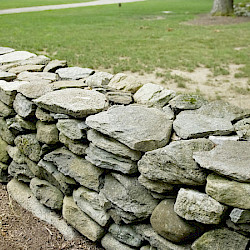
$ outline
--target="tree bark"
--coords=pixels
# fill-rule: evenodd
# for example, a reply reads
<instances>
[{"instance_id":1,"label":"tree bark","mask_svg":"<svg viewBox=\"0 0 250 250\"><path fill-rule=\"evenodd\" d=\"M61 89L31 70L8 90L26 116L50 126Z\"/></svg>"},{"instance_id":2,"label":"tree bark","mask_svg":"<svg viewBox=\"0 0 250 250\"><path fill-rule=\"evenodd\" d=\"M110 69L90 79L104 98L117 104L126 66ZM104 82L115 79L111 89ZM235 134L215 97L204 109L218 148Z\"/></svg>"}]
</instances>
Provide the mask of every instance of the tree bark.
<instances>
[{"instance_id":1,"label":"tree bark","mask_svg":"<svg viewBox=\"0 0 250 250\"><path fill-rule=\"evenodd\" d=\"M233 13L233 0L214 0L213 7L211 13L213 15L224 16L229 15Z\"/></svg>"}]
</instances>

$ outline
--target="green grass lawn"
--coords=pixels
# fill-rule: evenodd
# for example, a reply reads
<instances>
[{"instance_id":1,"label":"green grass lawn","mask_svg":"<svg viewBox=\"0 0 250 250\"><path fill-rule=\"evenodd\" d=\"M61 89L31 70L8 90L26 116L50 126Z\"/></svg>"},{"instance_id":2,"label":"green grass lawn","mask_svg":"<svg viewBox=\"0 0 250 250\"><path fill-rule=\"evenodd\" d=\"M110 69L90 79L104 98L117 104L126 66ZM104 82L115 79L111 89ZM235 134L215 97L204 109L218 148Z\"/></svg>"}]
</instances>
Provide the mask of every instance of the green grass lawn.
<instances>
[{"instance_id":1,"label":"green grass lawn","mask_svg":"<svg viewBox=\"0 0 250 250\"><path fill-rule=\"evenodd\" d=\"M0 0L0 9L17 8L25 7L38 6L50 5L61 4L79 3L84 2L89 2L94 0Z\"/></svg>"},{"instance_id":2,"label":"green grass lawn","mask_svg":"<svg viewBox=\"0 0 250 250\"><path fill-rule=\"evenodd\" d=\"M194 26L182 24L183 22L192 19L198 14L211 11L213 0L147 0L149 1L125 4L120 8L116 5L99 6L20 14L0 15L0 46L8 46L20 50L25 50L37 53L44 51L52 58L65 59L72 65L78 65L84 67L113 69L113 73L125 71L142 72L151 72L158 68L167 70L175 68L193 70L201 64L210 68L217 74L227 74L227 65L232 63L246 65L241 75L250 76L250 63L249 59L250 53L249 41L250 33L250 23L244 23L232 25L216 26ZM162 11L173 11L173 14L163 14ZM233 49L239 47L243 48L240 50Z\"/></svg>"}]
</instances>

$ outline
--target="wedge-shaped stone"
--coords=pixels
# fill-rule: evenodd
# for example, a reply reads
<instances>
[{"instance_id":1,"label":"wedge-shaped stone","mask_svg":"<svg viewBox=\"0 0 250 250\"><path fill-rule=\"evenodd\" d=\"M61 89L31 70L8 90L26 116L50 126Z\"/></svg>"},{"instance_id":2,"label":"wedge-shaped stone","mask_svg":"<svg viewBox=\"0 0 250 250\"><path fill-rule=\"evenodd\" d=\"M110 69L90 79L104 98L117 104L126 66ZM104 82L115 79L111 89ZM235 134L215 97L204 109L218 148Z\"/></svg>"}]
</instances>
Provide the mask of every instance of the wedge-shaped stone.
<instances>
[{"instance_id":1,"label":"wedge-shaped stone","mask_svg":"<svg viewBox=\"0 0 250 250\"><path fill-rule=\"evenodd\" d=\"M86 150L86 155L87 153L86 159L96 166L102 168L110 169L113 170L121 172L125 174L129 174L136 173L138 170L136 162L133 162L132 160L121 157L108 152L97 147L90 143L89 147Z\"/></svg>"},{"instance_id":2,"label":"wedge-shaped stone","mask_svg":"<svg viewBox=\"0 0 250 250\"><path fill-rule=\"evenodd\" d=\"M174 206L174 210L178 215L187 220L194 220L206 224L219 224L227 208L227 207L221 204L206 194L199 192L195 190L181 188L178 193L178 195Z\"/></svg>"},{"instance_id":3,"label":"wedge-shaped stone","mask_svg":"<svg viewBox=\"0 0 250 250\"><path fill-rule=\"evenodd\" d=\"M35 131L36 130L36 126L34 122L27 120L18 115L17 115L14 117L6 120L7 124L8 127L11 132L16 135L26 133L31 133L31 131Z\"/></svg>"},{"instance_id":4,"label":"wedge-shaped stone","mask_svg":"<svg viewBox=\"0 0 250 250\"><path fill-rule=\"evenodd\" d=\"M116 104L120 104L127 105L133 102L132 93L129 92L117 91L116 92L112 91L113 92L108 92L106 95L107 99L111 102Z\"/></svg>"},{"instance_id":5,"label":"wedge-shaped stone","mask_svg":"<svg viewBox=\"0 0 250 250\"><path fill-rule=\"evenodd\" d=\"M13 52L16 50L8 47L0 47L0 55L1 55Z\"/></svg>"},{"instance_id":6,"label":"wedge-shaped stone","mask_svg":"<svg viewBox=\"0 0 250 250\"><path fill-rule=\"evenodd\" d=\"M18 76L17 79L24 81L30 81L28 82L35 81L46 81L50 82L58 80L58 76L56 74L47 72L33 72L23 71L25 72L21 72Z\"/></svg>"},{"instance_id":7,"label":"wedge-shaped stone","mask_svg":"<svg viewBox=\"0 0 250 250\"><path fill-rule=\"evenodd\" d=\"M15 79L16 79L16 74L8 72L2 71L0 69L0 80L11 81Z\"/></svg>"},{"instance_id":8,"label":"wedge-shaped stone","mask_svg":"<svg viewBox=\"0 0 250 250\"><path fill-rule=\"evenodd\" d=\"M94 221L82 211L81 210L75 203L73 199L73 197L69 197L65 196L63 203L63 217L68 223L69 224L78 230L81 234L85 236L92 241L96 241L100 239L105 233L104 229L98 224Z\"/></svg>"},{"instance_id":9,"label":"wedge-shaped stone","mask_svg":"<svg viewBox=\"0 0 250 250\"><path fill-rule=\"evenodd\" d=\"M110 81L113 76L112 74L105 72L96 72L96 73L90 76L86 79L86 84L91 87L99 87L108 85Z\"/></svg>"},{"instance_id":10,"label":"wedge-shaped stone","mask_svg":"<svg viewBox=\"0 0 250 250\"><path fill-rule=\"evenodd\" d=\"M87 131L87 136L88 140L92 142L92 144L99 148L107 151L121 157L129 158L134 161L136 161L140 159L141 157L141 152L137 151L135 151L131 149L125 145L114 139L98 132L98 131L92 129Z\"/></svg>"},{"instance_id":11,"label":"wedge-shaped stone","mask_svg":"<svg viewBox=\"0 0 250 250\"><path fill-rule=\"evenodd\" d=\"M64 174L73 178L82 185L93 190L98 191L100 186L102 182L102 178L101 177L104 171L103 170L96 167L86 160L73 154L73 153L68 150L64 148L60 148L44 156L44 160L51 162L57 166L58 170Z\"/></svg>"},{"instance_id":12,"label":"wedge-shaped stone","mask_svg":"<svg viewBox=\"0 0 250 250\"><path fill-rule=\"evenodd\" d=\"M108 111L97 114L96 115L87 117L86 124L90 127L100 132L118 140L132 149L145 152L151 150L161 147L165 146L168 142L171 134L172 128L172 121L168 120L163 112L155 108L148 108L143 106L135 105L128 106L115 106L109 109Z\"/></svg>"},{"instance_id":13,"label":"wedge-shaped stone","mask_svg":"<svg viewBox=\"0 0 250 250\"><path fill-rule=\"evenodd\" d=\"M78 207L85 213L100 225L104 227L109 221L110 220L110 216L106 211L105 209L101 207L99 200L99 195L97 192L89 190L83 187L78 188L80 189L74 190L73 194L73 198Z\"/></svg>"},{"instance_id":14,"label":"wedge-shaped stone","mask_svg":"<svg viewBox=\"0 0 250 250\"><path fill-rule=\"evenodd\" d=\"M15 51L13 52L7 53L3 55L0 56L0 64L3 64L16 62L28 59L32 57L36 57L36 55L32 53L25 51Z\"/></svg>"},{"instance_id":15,"label":"wedge-shaped stone","mask_svg":"<svg viewBox=\"0 0 250 250\"><path fill-rule=\"evenodd\" d=\"M238 224L246 223L250 223L250 210L243 210L238 208L234 208L231 212L230 215L231 221Z\"/></svg>"},{"instance_id":16,"label":"wedge-shaped stone","mask_svg":"<svg viewBox=\"0 0 250 250\"><path fill-rule=\"evenodd\" d=\"M176 119L173 124L173 127L177 135L181 137L182 139L197 138L204 137L210 135L227 135L231 133L235 130L234 129L232 124L229 119L213 117L208 115L199 114L194 111L183 111L178 115L177 115Z\"/></svg>"},{"instance_id":17,"label":"wedge-shaped stone","mask_svg":"<svg viewBox=\"0 0 250 250\"><path fill-rule=\"evenodd\" d=\"M59 140L59 133L55 124L47 124L40 121L39 120L36 124L37 130L37 134L36 136L37 140L43 143L48 144L56 144Z\"/></svg>"},{"instance_id":18,"label":"wedge-shaped stone","mask_svg":"<svg viewBox=\"0 0 250 250\"><path fill-rule=\"evenodd\" d=\"M53 122L55 121L53 117L49 114L51 113L45 110L41 109L38 107L36 110L35 114L36 118L43 122L47 122L48 123Z\"/></svg>"},{"instance_id":19,"label":"wedge-shaped stone","mask_svg":"<svg viewBox=\"0 0 250 250\"><path fill-rule=\"evenodd\" d=\"M10 73L13 73L18 74L25 71L32 72L39 72L43 71L43 70L45 66L43 65L35 65L31 64L29 65L22 65L14 67L9 70Z\"/></svg>"},{"instance_id":20,"label":"wedge-shaped stone","mask_svg":"<svg viewBox=\"0 0 250 250\"><path fill-rule=\"evenodd\" d=\"M59 76L61 79L70 80L76 80L80 79L85 78L93 74L94 72L94 70L87 68L73 67L70 67L66 68L61 68L57 70L56 71L56 72Z\"/></svg>"},{"instance_id":21,"label":"wedge-shaped stone","mask_svg":"<svg viewBox=\"0 0 250 250\"><path fill-rule=\"evenodd\" d=\"M15 101L14 99L13 107L17 114L24 118L27 118L34 115L35 113L36 107L34 103L26 98L26 97L19 93L16 96Z\"/></svg>"},{"instance_id":22,"label":"wedge-shaped stone","mask_svg":"<svg viewBox=\"0 0 250 250\"><path fill-rule=\"evenodd\" d=\"M242 183L231 180L214 174L210 174L207 178L206 193L219 202L236 208L249 209L250 209L250 183Z\"/></svg>"},{"instance_id":23,"label":"wedge-shaped stone","mask_svg":"<svg viewBox=\"0 0 250 250\"><path fill-rule=\"evenodd\" d=\"M63 89L48 93L39 98L33 101L40 107L48 110L53 112L67 114L77 118L83 118L88 115L97 113L105 109L108 105L105 95L102 94L95 91L72 88L67 89Z\"/></svg>"},{"instance_id":24,"label":"wedge-shaped stone","mask_svg":"<svg viewBox=\"0 0 250 250\"><path fill-rule=\"evenodd\" d=\"M250 142L238 141L225 141L225 142L217 146L212 150L208 152L195 152L193 157L198 164L203 168L211 170L217 172L218 174L226 176L238 181L245 182L250 182Z\"/></svg>"},{"instance_id":25,"label":"wedge-shaped stone","mask_svg":"<svg viewBox=\"0 0 250 250\"><path fill-rule=\"evenodd\" d=\"M57 69L66 67L67 66L67 62L64 60L52 60L54 61L50 61L46 66L44 69L44 72L55 72Z\"/></svg>"},{"instance_id":26,"label":"wedge-shaped stone","mask_svg":"<svg viewBox=\"0 0 250 250\"><path fill-rule=\"evenodd\" d=\"M35 57L34 57L24 60L20 61L19 64L22 65L46 65L51 59L43 55L39 55Z\"/></svg>"},{"instance_id":27,"label":"wedge-shaped stone","mask_svg":"<svg viewBox=\"0 0 250 250\"><path fill-rule=\"evenodd\" d=\"M192 157L194 152L199 151L208 151L212 149L214 145L211 141L203 138L190 140L173 142L166 146L162 148L148 152L146 153L138 163L138 168L140 173L147 178L152 180L161 181L171 184L201 185L205 185L207 173L203 169L199 167Z\"/></svg>"},{"instance_id":28,"label":"wedge-shaped stone","mask_svg":"<svg viewBox=\"0 0 250 250\"><path fill-rule=\"evenodd\" d=\"M54 90L57 90L69 88L82 88L87 87L87 85L83 79L79 80L61 80L51 83L52 86Z\"/></svg>"},{"instance_id":29,"label":"wedge-shaped stone","mask_svg":"<svg viewBox=\"0 0 250 250\"><path fill-rule=\"evenodd\" d=\"M13 145L14 143L15 136L14 135L8 128L7 122L6 122L4 118L0 117L0 137L2 137L2 139L10 145Z\"/></svg>"},{"instance_id":30,"label":"wedge-shaped stone","mask_svg":"<svg viewBox=\"0 0 250 250\"><path fill-rule=\"evenodd\" d=\"M238 136L242 139L250 141L250 118L245 118L247 119L243 119L239 121L235 124L234 123L234 127L236 131Z\"/></svg>"}]
</instances>

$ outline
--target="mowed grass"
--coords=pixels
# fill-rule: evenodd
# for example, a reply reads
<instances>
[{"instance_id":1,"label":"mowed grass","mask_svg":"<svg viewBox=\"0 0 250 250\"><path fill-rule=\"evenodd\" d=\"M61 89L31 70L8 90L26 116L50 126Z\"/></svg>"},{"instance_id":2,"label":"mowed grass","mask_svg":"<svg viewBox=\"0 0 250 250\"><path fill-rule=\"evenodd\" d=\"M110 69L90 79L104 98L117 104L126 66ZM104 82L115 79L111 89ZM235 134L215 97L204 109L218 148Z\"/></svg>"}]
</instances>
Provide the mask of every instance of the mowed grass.
<instances>
[{"instance_id":1,"label":"mowed grass","mask_svg":"<svg viewBox=\"0 0 250 250\"><path fill-rule=\"evenodd\" d=\"M86 2L90 2L94 0L0 0L0 9L18 8L25 7L40 6L49 5L66 4L77 3Z\"/></svg>"},{"instance_id":2,"label":"mowed grass","mask_svg":"<svg viewBox=\"0 0 250 250\"><path fill-rule=\"evenodd\" d=\"M191 71L202 65L211 69L215 74L226 73L228 64L245 64L241 76L250 76L250 63L249 59L250 53L249 41L250 33L250 23L244 23L232 25L204 26L193 26L182 23L194 18L198 14L207 13L211 10L213 0L149 0L144 2L122 4L121 8L116 5L98 6L42 12L5 15L0 15L0 46L8 46L20 50L26 50L37 53L44 53L53 58L66 59L70 65L75 65L97 69L103 68L110 69L115 73L124 71L141 72L152 72L156 69L168 70L173 69L182 69ZM165 14L161 11L172 11L172 14ZM239 51L234 48L241 48Z\"/></svg>"}]
</instances>

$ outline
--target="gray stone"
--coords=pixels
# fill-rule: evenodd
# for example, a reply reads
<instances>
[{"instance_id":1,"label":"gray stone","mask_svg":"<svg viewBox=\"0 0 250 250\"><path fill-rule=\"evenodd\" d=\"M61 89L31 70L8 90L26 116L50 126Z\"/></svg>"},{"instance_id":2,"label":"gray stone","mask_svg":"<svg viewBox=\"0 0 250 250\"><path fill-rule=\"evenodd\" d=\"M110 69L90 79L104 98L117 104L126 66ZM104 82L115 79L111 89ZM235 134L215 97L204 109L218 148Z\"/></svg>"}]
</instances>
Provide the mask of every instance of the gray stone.
<instances>
[{"instance_id":1,"label":"gray stone","mask_svg":"<svg viewBox=\"0 0 250 250\"><path fill-rule=\"evenodd\" d=\"M111 204L111 209L108 210L108 212L111 217L116 224L127 224L134 223L138 221L140 221L140 219L139 219L131 213L126 212L121 209L113 204ZM102 193L102 192L103 191L99 192Z\"/></svg>"},{"instance_id":2,"label":"gray stone","mask_svg":"<svg viewBox=\"0 0 250 250\"><path fill-rule=\"evenodd\" d=\"M29 168L31 172L32 172L34 176L39 177L41 176L41 172L40 169L41 169L37 164L37 163L32 161L28 158L26 156L25 162Z\"/></svg>"},{"instance_id":3,"label":"gray stone","mask_svg":"<svg viewBox=\"0 0 250 250\"><path fill-rule=\"evenodd\" d=\"M193 157L198 164L203 168L211 170L216 172L220 174L242 182L250 182L250 142L236 141L226 141L221 145L219 145L209 152L195 152Z\"/></svg>"},{"instance_id":4,"label":"gray stone","mask_svg":"<svg viewBox=\"0 0 250 250\"><path fill-rule=\"evenodd\" d=\"M13 145L14 143L15 136L14 135L8 128L7 124L4 118L0 117L0 137L2 137L2 139L8 143L8 144Z\"/></svg>"},{"instance_id":5,"label":"gray stone","mask_svg":"<svg viewBox=\"0 0 250 250\"><path fill-rule=\"evenodd\" d=\"M195 138L204 137L210 135L227 135L231 133L235 130L234 129L232 123L227 119L223 118L219 118L213 117L208 115L198 114L194 111L182 111L176 118L173 124L174 131L175 131L177 135L181 137L183 139Z\"/></svg>"},{"instance_id":6,"label":"gray stone","mask_svg":"<svg viewBox=\"0 0 250 250\"><path fill-rule=\"evenodd\" d=\"M110 219L110 215L106 212L106 210L101 207L99 203L100 203L98 197L99 197L98 193L87 189L83 187L78 188L80 189L74 190L73 194L73 198L78 207L85 213L100 225L104 227L108 223Z\"/></svg>"},{"instance_id":7,"label":"gray stone","mask_svg":"<svg viewBox=\"0 0 250 250\"><path fill-rule=\"evenodd\" d=\"M87 144L83 144L83 142L82 141L78 141L72 140L64 135L65 134L60 133L59 136L59 141L62 143L73 153L80 156L85 155L86 155L86 150L88 146Z\"/></svg>"},{"instance_id":8,"label":"gray stone","mask_svg":"<svg viewBox=\"0 0 250 250\"><path fill-rule=\"evenodd\" d=\"M69 88L82 88L87 87L87 85L84 80L61 80L57 81L50 84L52 85L54 90L57 90Z\"/></svg>"},{"instance_id":9,"label":"gray stone","mask_svg":"<svg viewBox=\"0 0 250 250\"><path fill-rule=\"evenodd\" d=\"M217 145L222 144L226 141L237 141L239 140L239 136L235 135L231 135L233 136L209 136L209 140L210 140L215 144Z\"/></svg>"},{"instance_id":10,"label":"gray stone","mask_svg":"<svg viewBox=\"0 0 250 250\"><path fill-rule=\"evenodd\" d=\"M69 115L57 113L50 112L51 118L52 116L55 120L66 119L70 119L71 117Z\"/></svg>"},{"instance_id":11,"label":"gray stone","mask_svg":"<svg viewBox=\"0 0 250 250\"><path fill-rule=\"evenodd\" d=\"M28 186L20 182L15 179L13 179L8 183L7 188L8 192L13 199L17 202L25 209L31 212L35 216L44 221L50 224L51 224L60 231L67 241L68 240L72 240L80 236L79 235L79 234L61 218L61 216L42 205L35 197Z\"/></svg>"},{"instance_id":12,"label":"gray stone","mask_svg":"<svg viewBox=\"0 0 250 250\"><path fill-rule=\"evenodd\" d=\"M163 109L162 109L165 114L167 118L167 119L172 120L175 118L175 115L172 109L168 106L164 106Z\"/></svg>"},{"instance_id":13,"label":"gray stone","mask_svg":"<svg viewBox=\"0 0 250 250\"><path fill-rule=\"evenodd\" d=\"M233 223L229 218L226 222L226 224L228 228L241 234L248 237L249 239L250 237L250 224L248 223L237 224Z\"/></svg>"},{"instance_id":14,"label":"gray stone","mask_svg":"<svg viewBox=\"0 0 250 250\"><path fill-rule=\"evenodd\" d=\"M250 141L250 118L245 118L247 119L243 119L239 121L235 124L234 125L235 130L237 134L241 139Z\"/></svg>"},{"instance_id":15,"label":"gray stone","mask_svg":"<svg viewBox=\"0 0 250 250\"><path fill-rule=\"evenodd\" d=\"M9 70L10 73L13 73L18 74L25 71L32 72L42 72L45 66L43 65L35 65L31 64L29 65L22 65L14 67Z\"/></svg>"},{"instance_id":16,"label":"gray stone","mask_svg":"<svg viewBox=\"0 0 250 250\"><path fill-rule=\"evenodd\" d=\"M169 199L160 202L153 212L150 219L151 224L154 230L160 235L166 239L174 242L178 243L197 238L202 232L202 226L197 223L192 223L194 224L189 223L177 215L174 210L174 204L175 200Z\"/></svg>"},{"instance_id":17,"label":"gray stone","mask_svg":"<svg viewBox=\"0 0 250 250\"><path fill-rule=\"evenodd\" d=\"M94 72L94 70L87 68L73 67L69 67L67 68L61 68L56 70L56 72L59 76L61 79L70 80L76 80L80 79L85 78L93 74Z\"/></svg>"},{"instance_id":18,"label":"gray stone","mask_svg":"<svg viewBox=\"0 0 250 250\"><path fill-rule=\"evenodd\" d=\"M16 74L8 72L2 71L0 69L0 80L11 81L15 79L16 79Z\"/></svg>"},{"instance_id":19,"label":"gray stone","mask_svg":"<svg viewBox=\"0 0 250 250\"><path fill-rule=\"evenodd\" d=\"M142 250L157 250L157 248L153 247L150 245L147 245L143 246L139 249Z\"/></svg>"},{"instance_id":20,"label":"gray stone","mask_svg":"<svg viewBox=\"0 0 250 250\"><path fill-rule=\"evenodd\" d=\"M73 178L82 185L93 190L98 191L102 182L101 174L102 175L103 174L103 170L96 167L86 160L80 157L75 155L71 152L68 150L64 148L60 148L44 156L44 160L52 162L58 167L58 170L64 174Z\"/></svg>"},{"instance_id":21,"label":"gray stone","mask_svg":"<svg viewBox=\"0 0 250 250\"><path fill-rule=\"evenodd\" d=\"M108 111L97 114L96 115L87 117L86 124L90 127L95 129L100 132L118 140L126 145L132 149L140 151L147 151L155 149L161 147L165 146L168 142L171 134L172 128L172 121L166 119L164 112L161 111L155 108L148 108L143 106L133 105L128 106L115 106L109 109Z\"/></svg>"},{"instance_id":22,"label":"gray stone","mask_svg":"<svg viewBox=\"0 0 250 250\"><path fill-rule=\"evenodd\" d=\"M138 163L138 169L141 174L150 180L163 181L170 184L202 185L205 185L207 173L201 168L198 165L192 158L194 152L199 151L208 151L212 149L214 145L211 141L203 138L190 140L173 142L166 146L162 148L148 152L146 153Z\"/></svg>"},{"instance_id":23,"label":"gray stone","mask_svg":"<svg viewBox=\"0 0 250 250\"><path fill-rule=\"evenodd\" d=\"M40 178L33 178L30 183L30 188L35 197L40 201L40 203L52 209L59 210L63 209L62 208L63 202L63 197L64 199L63 193L54 186L49 183L50 182L43 180L38 179Z\"/></svg>"},{"instance_id":24,"label":"gray stone","mask_svg":"<svg viewBox=\"0 0 250 250\"><path fill-rule=\"evenodd\" d=\"M40 121L39 120L36 124L37 130L37 134L36 136L37 140L43 143L48 144L56 144L59 140L59 133L55 124L47 124Z\"/></svg>"},{"instance_id":25,"label":"gray stone","mask_svg":"<svg viewBox=\"0 0 250 250\"><path fill-rule=\"evenodd\" d=\"M5 163L0 162L0 183L7 183L8 181L8 165L4 164Z\"/></svg>"},{"instance_id":26,"label":"gray stone","mask_svg":"<svg viewBox=\"0 0 250 250\"><path fill-rule=\"evenodd\" d=\"M238 224L246 223L250 223L250 211L248 210L243 210L238 208L234 208L231 212L229 216L230 216L231 221Z\"/></svg>"},{"instance_id":27,"label":"gray stone","mask_svg":"<svg viewBox=\"0 0 250 250\"><path fill-rule=\"evenodd\" d=\"M43 122L54 122L55 120L50 114L49 112L38 107L36 110L35 114L36 118Z\"/></svg>"},{"instance_id":28,"label":"gray stone","mask_svg":"<svg viewBox=\"0 0 250 250\"><path fill-rule=\"evenodd\" d=\"M43 71L46 72L55 72L57 69L66 67L67 66L67 62L64 60L53 60L49 62L46 66Z\"/></svg>"},{"instance_id":29,"label":"gray stone","mask_svg":"<svg viewBox=\"0 0 250 250\"><path fill-rule=\"evenodd\" d=\"M106 95L107 99L111 102L112 102L116 104L122 104L127 105L133 102L132 94L129 92L108 92Z\"/></svg>"},{"instance_id":30,"label":"gray stone","mask_svg":"<svg viewBox=\"0 0 250 250\"><path fill-rule=\"evenodd\" d=\"M131 76L129 76L123 73L118 73L111 79L109 84L107 85L111 88L115 88L113 89L128 91L134 93L143 85L139 80Z\"/></svg>"},{"instance_id":31,"label":"gray stone","mask_svg":"<svg viewBox=\"0 0 250 250\"><path fill-rule=\"evenodd\" d=\"M133 162L132 160L121 157L108 152L97 147L90 143L89 147L86 150L86 155L87 153L86 159L96 166L100 168L110 169L113 170L121 172L125 174L132 174L137 172L138 170L136 162Z\"/></svg>"},{"instance_id":32,"label":"gray stone","mask_svg":"<svg viewBox=\"0 0 250 250\"><path fill-rule=\"evenodd\" d=\"M180 110L192 110L200 108L203 105L207 103L207 102L202 96L187 94L183 94L177 96L170 101L169 104L170 105L172 109L179 111Z\"/></svg>"},{"instance_id":33,"label":"gray stone","mask_svg":"<svg viewBox=\"0 0 250 250\"><path fill-rule=\"evenodd\" d=\"M84 131L87 127L84 121L80 120L72 119L59 119L56 125L59 131L64 135L73 140L80 140L78 139L86 138L86 131Z\"/></svg>"},{"instance_id":34,"label":"gray stone","mask_svg":"<svg viewBox=\"0 0 250 250\"><path fill-rule=\"evenodd\" d=\"M98 224L89 217L83 212L80 209L75 203L73 199L73 197L69 197L65 196L63 203L63 210L62 215L63 213L63 218L71 225L78 230L81 234L85 236L92 241L96 241L103 237L105 233L104 229Z\"/></svg>"},{"instance_id":35,"label":"gray stone","mask_svg":"<svg viewBox=\"0 0 250 250\"><path fill-rule=\"evenodd\" d=\"M15 112L12 108L0 101L0 116L3 117L7 117L15 114Z\"/></svg>"},{"instance_id":36,"label":"gray stone","mask_svg":"<svg viewBox=\"0 0 250 250\"><path fill-rule=\"evenodd\" d=\"M175 92L171 90L166 89L163 87L157 84L147 83L148 84L144 84L133 96L135 101L136 102L140 104L144 104L150 107L154 106L155 107L162 107L166 105L174 96L175 98Z\"/></svg>"},{"instance_id":37,"label":"gray stone","mask_svg":"<svg viewBox=\"0 0 250 250\"><path fill-rule=\"evenodd\" d=\"M40 168L40 176L38 176L42 179L44 179L51 183L64 193L65 195L69 195L71 194L73 189L76 185L76 184L75 180L69 177L64 175L60 172L59 172L54 164L50 162L47 162L43 160L42 160L40 161L39 161L38 165Z\"/></svg>"},{"instance_id":38,"label":"gray stone","mask_svg":"<svg viewBox=\"0 0 250 250\"><path fill-rule=\"evenodd\" d=\"M108 85L110 81L113 76L112 74L105 72L97 72L87 78L86 80L86 84L91 87L99 87Z\"/></svg>"},{"instance_id":39,"label":"gray stone","mask_svg":"<svg viewBox=\"0 0 250 250\"><path fill-rule=\"evenodd\" d=\"M235 232L229 230L225 228L220 228L222 229L217 229L209 231L205 233L198 239L192 244L192 250L215 250L213 249L227 250L232 249L245 250L247 246L249 239Z\"/></svg>"},{"instance_id":40,"label":"gray stone","mask_svg":"<svg viewBox=\"0 0 250 250\"><path fill-rule=\"evenodd\" d=\"M24 118L27 118L34 115L35 114L35 110L36 108L34 103L26 98L26 97L19 93L16 96L15 101L14 99L13 107L17 114Z\"/></svg>"},{"instance_id":41,"label":"gray stone","mask_svg":"<svg viewBox=\"0 0 250 250\"><path fill-rule=\"evenodd\" d=\"M64 89L55 91L48 93L43 96L33 101L40 107L48 110L53 112L67 114L77 118L83 118L88 115L97 113L105 109L108 105L105 95L102 94L95 91L78 89L74 88Z\"/></svg>"},{"instance_id":42,"label":"gray stone","mask_svg":"<svg viewBox=\"0 0 250 250\"><path fill-rule=\"evenodd\" d=\"M141 152L130 149L130 148L116 140L112 138L100 133L97 131L93 129L87 131L87 136L88 140L92 142L92 144L99 148L114 154L122 157L132 159L130 160L136 161L140 159L141 157Z\"/></svg>"},{"instance_id":43,"label":"gray stone","mask_svg":"<svg viewBox=\"0 0 250 250\"><path fill-rule=\"evenodd\" d=\"M22 65L46 65L51 59L43 55L39 55L35 57L34 57L24 60L20 61L19 64Z\"/></svg>"},{"instance_id":44,"label":"gray stone","mask_svg":"<svg viewBox=\"0 0 250 250\"><path fill-rule=\"evenodd\" d=\"M30 131L34 131L36 130L36 126L34 122L27 120L18 115L17 115L13 118L5 120L7 121L8 128L15 134L15 135L21 133L30 133Z\"/></svg>"},{"instance_id":45,"label":"gray stone","mask_svg":"<svg viewBox=\"0 0 250 250\"><path fill-rule=\"evenodd\" d=\"M214 174L210 174L207 178L206 193L219 202L236 208L249 209L250 209L250 183L242 183L231 180Z\"/></svg>"},{"instance_id":46,"label":"gray stone","mask_svg":"<svg viewBox=\"0 0 250 250\"><path fill-rule=\"evenodd\" d=\"M178 193L178 195L174 207L174 211L181 217L187 220L194 220L200 222L204 224L220 224L222 217L225 213L227 207L221 204L206 194L199 192L195 190L181 188Z\"/></svg>"},{"instance_id":47,"label":"gray stone","mask_svg":"<svg viewBox=\"0 0 250 250\"><path fill-rule=\"evenodd\" d=\"M21 72L18 76L17 79L24 81L31 81L29 82L36 81L45 81L52 82L58 80L58 76L56 74L47 72L33 72L23 71L25 72Z\"/></svg>"},{"instance_id":48,"label":"gray stone","mask_svg":"<svg viewBox=\"0 0 250 250\"><path fill-rule=\"evenodd\" d=\"M142 185L140 185L136 177L129 177L122 175L113 173L112 175L105 175L105 181L104 186L102 192L107 199L116 206L124 211L124 212L129 213L137 217L137 219L143 220L149 217L154 209L158 203Z\"/></svg>"},{"instance_id":49,"label":"gray stone","mask_svg":"<svg viewBox=\"0 0 250 250\"><path fill-rule=\"evenodd\" d=\"M15 147L8 145L7 147L7 151L9 155L15 162L19 164L23 164L27 162L26 161L27 157L22 153L21 152L18 148L19 147Z\"/></svg>"},{"instance_id":50,"label":"gray stone","mask_svg":"<svg viewBox=\"0 0 250 250\"><path fill-rule=\"evenodd\" d=\"M132 250L136 248L133 248L127 245L122 243L113 237L112 234L109 233L107 234L102 238L101 243L101 244L105 250L112 250L116 249L123 250Z\"/></svg>"},{"instance_id":51,"label":"gray stone","mask_svg":"<svg viewBox=\"0 0 250 250\"><path fill-rule=\"evenodd\" d=\"M139 183L151 191L158 193L167 193L173 191L174 187L174 186L165 182L161 181L153 181L149 179L148 179L142 175L140 175L138 179Z\"/></svg>"},{"instance_id":52,"label":"gray stone","mask_svg":"<svg viewBox=\"0 0 250 250\"><path fill-rule=\"evenodd\" d=\"M124 225L118 225L114 223L109 227L109 231L112 235L115 238L121 242L133 247L140 247L142 244L143 240L141 236L134 231L135 230L130 227L132 226Z\"/></svg>"},{"instance_id":53,"label":"gray stone","mask_svg":"<svg viewBox=\"0 0 250 250\"><path fill-rule=\"evenodd\" d=\"M13 52L16 50L8 47L0 47L0 55L1 55Z\"/></svg>"},{"instance_id":54,"label":"gray stone","mask_svg":"<svg viewBox=\"0 0 250 250\"><path fill-rule=\"evenodd\" d=\"M36 138L36 134L29 134L25 135L20 135L15 138L15 144L23 154L27 156L33 161L38 162L40 159L40 152L41 148L39 143Z\"/></svg>"},{"instance_id":55,"label":"gray stone","mask_svg":"<svg viewBox=\"0 0 250 250\"><path fill-rule=\"evenodd\" d=\"M8 145L0 136L0 162L4 163L8 163L9 157L7 150Z\"/></svg>"},{"instance_id":56,"label":"gray stone","mask_svg":"<svg viewBox=\"0 0 250 250\"><path fill-rule=\"evenodd\" d=\"M137 224L139 225L135 225L134 227L137 233L139 233L145 240L149 242L152 247L155 247L160 250L190 250L190 245L180 245L175 244L170 241L169 241L158 234L156 232L150 225L146 224ZM150 249L151 250L154 248Z\"/></svg>"},{"instance_id":57,"label":"gray stone","mask_svg":"<svg viewBox=\"0 0 250 250\"><path fill-rule=\"evenodd\" d=\"M16 62L28 59L32 57L36 57L36 55L32 53L25 51L15 51L13 52L7 53L3 55L0 55L0 64L3 64Z\"/></svg>"}]
</instances>

